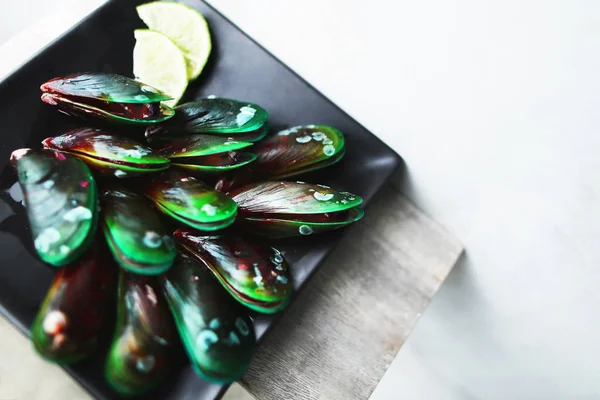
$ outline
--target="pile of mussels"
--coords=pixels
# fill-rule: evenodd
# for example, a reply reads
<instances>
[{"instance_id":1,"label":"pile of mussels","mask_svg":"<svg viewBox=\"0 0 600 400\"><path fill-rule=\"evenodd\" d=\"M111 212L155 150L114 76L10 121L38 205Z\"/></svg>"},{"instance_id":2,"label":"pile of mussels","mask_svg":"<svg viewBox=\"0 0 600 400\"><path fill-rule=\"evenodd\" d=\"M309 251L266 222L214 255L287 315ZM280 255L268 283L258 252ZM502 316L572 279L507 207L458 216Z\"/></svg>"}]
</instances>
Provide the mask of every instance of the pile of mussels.
<instances>
[{"instance_id":1,"label":"pile of mussels","mask_svg":"<svg viewBox=\"0 0 600 400\"><path fill-rule=\"evenodd\" d=\"M160 103L171 97L150 86L117 74L87 73L52 79L41 86L42 100L66 114L101 123L94 127L80 128L43 140L43 150L18 149L10 156L23 192L35 249L42 261L60 268L31 328L33 345L44 358L63 364L76 362L89 356L98 348L98 338L109 315L117 291L117 323L106 363L105 375L112 388L123 394L138 394L159 385L170 369L178 336L197 374L211 382L226 383L240 378L248 366L256 343L253 324L246 307L261 313L275 313L287 305L293 290L289 268L281 252L254 239L257 234L268 239L308 235L340 228L362 217L361 197L325 186L281 179L329 166L342 158L345 149L343 135L333 127L318 125L298 126L268 136L268 113L256 104L221 98L204 98L172 109ZM111 132L106 123L144 125L147 144ZM218 232L234 223L239 229ZM206 184L209 180L217 183L214 188Z\"/></svg>"}]
</instances>

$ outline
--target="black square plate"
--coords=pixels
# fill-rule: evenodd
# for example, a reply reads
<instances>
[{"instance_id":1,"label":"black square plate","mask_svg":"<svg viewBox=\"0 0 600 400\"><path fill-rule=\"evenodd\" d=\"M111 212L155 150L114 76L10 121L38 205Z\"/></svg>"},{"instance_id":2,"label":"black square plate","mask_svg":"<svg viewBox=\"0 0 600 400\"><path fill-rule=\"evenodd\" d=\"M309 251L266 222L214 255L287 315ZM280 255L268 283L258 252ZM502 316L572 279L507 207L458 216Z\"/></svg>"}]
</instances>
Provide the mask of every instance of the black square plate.
<instances>
[{"instance_id":1,"label":"black square plate","mask_svg":"<svg viewBox=\"0 0 600 400\"><path fill-rule=\"evenodd\" d=\"M145 27L136 15L135 6L143 1L129 0L114 0L103 6L5 80L0 85L0 311L26 335L56 271L41 263L32 252L32 243L22 205L14 199L16 178L8 162L10 153L15 149L23 147L39 148L41 139L63 133L80 122L62 115L40 101L40 84L53 77L75 72L92 71L112 72L132 76L133 29ZM402 162L397 154L212 8L199 0L187 0L187 4L199 10L208 20L213 40L213 51L208 64L200 78L189 87L182 102L202 96L213 95L241 99L259 104L268 110L273 130L304 124L324 124L336 127L346 135L347 152L343 160L334 166L299 179L304 181L325 184L363 196L366 206ZM277 244L291 264L297 294L343 235L341 230L312 237L283 241ZM173 375L168 384L144 398L169 399L214 399L224 393L226 387L207 383L196 376L188 364L183 364ZM110 399L118 398L105 383L103 376L104 352L94 358L67 368L68 372L96 397ZM258 339L262 337L273 324L278 316L254 316ZM350 229L361 229L359 223Z\"/></svg>"}]
</instances>

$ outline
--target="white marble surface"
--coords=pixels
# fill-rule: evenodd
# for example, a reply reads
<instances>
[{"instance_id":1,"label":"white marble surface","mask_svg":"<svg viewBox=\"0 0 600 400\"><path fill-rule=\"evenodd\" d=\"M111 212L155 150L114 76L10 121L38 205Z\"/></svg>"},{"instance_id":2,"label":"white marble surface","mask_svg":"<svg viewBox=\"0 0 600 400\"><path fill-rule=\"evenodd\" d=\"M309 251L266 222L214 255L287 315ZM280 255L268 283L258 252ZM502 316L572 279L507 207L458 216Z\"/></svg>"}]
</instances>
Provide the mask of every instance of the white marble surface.
<instances>
[{"instance_id":1,"label":"white marble surface","mask_svg":"<svg viewBox=\"0 0 600 400\"><path fill-rule=\"evenodd\" d=\"M408 194L428 213L456 233L467 247L467 257L442 288L371 398L376 399L595 399L600 397L599 326L595 316L600 300L600 250L600 165L599 150L600 62L600 2L593 0L431 0L427 2L375 0L308 0L292 2L269 0L212 0L217 8L404 156L409 168ZM12 41L0 50L0 77L39 37ZM43 1L12 2L0 15L0 26L26 11L32 14ZM53 11L68 2L84 7L87 1L54 0ZM68 19L69 11L58 17Z\"/></svg>"}]
</instances>

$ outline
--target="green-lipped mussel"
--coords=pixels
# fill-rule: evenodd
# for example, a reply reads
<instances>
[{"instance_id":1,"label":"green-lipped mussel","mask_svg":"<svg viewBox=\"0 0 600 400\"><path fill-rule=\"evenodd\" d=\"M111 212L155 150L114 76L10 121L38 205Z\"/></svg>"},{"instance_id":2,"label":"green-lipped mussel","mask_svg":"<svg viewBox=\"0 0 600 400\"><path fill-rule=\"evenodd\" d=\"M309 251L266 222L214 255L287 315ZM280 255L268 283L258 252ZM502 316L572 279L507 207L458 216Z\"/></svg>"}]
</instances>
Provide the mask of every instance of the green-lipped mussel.
<instances>
[{"instance_id":1,"label":"green-lipped mussel","mask_svg":"<svg viewBox=\"0 0 600 400\"><path fill-rule=\"evenodd\" d=\"M101 196L102 214L102 228L106 239L114 258L122 268L135 273L145 275L156 275L162 273L171 267L176 256L176 250L169 231L165 227L153 207L143 195L121 187L110 187L103 191Z\"/></svg>"},{"instance_id":2,"label":"green-lipped mussel","mask_svg":"<svg viewBox=\"0 0 600 400\"><path fill-rule=\"evenodd\" d=\"M115 292L117 267L107 254L103 246L93 246L77 261L59 269L31 327L31 340L37 352L47 360L64 364L72 363L92 355L98 346L98 341L103 325L109 314L110 307L114 304L113 297Z\"/></svg>"},{"instance_id":3,"label":"green-lipped mussel","mask_svg":"<svg viewBox=\"0 0 600 400\"><path fill-rule=\"evenodd\" d=\"M338 130L329 126L321 125L295 126L282 131L258 143L252 149L258 159L248 167L224 176L218 181L215 187L218 191L226 192L251 182L266 180L275 180L295 176L329 166L341 160L345 153L345 142L343 134Z\"/></svg>"},{"instance_id":4,"label":"green-lipped mussel","mask_svg":"<svg viewBox=\"0 0 600 400\"><path fill-rule=\"evenodd\" d=\"M85 251L93 238L97 227L98 201L96 184L90 171L86 164L74 157L50 150L40 150L20 149L13 152L11 156L11 162L16 169L19 182L23 191L27 214L35 248L42 261L55 266L61 266L73 262Z\"/></svg>"},{"instance_id":5,"label":"green-lipped mussel","mask_svg":"<svg viewBox=\"0 0 600 400\"><path fill-rule=\"evenodd\" d=\"M134 274L121 270L118 289L117 320L115 335L106 360L105 373L107 380L116 391L124 395L133 395L142 393L152 389L163 382L170 374L173 365L173 353L178 340L177 333L168 305L161 292L161 288L154 277L143 276Z\"/></svg>"},{"instance_id":6,"label":"green-lipped mussel","mask_svg":"<svg viewBox=\"0 0 600 400\"><path fill-rule=\"evenodd\" d=\"M59 136L47 138L42 143L45 147L70 154L82 160L95 171L105 175L121 178L134 176L164 170L169 167L169 160L161 156L149 148L131 139L113 134L102 129L90 128L78 128Z\"/></svg>"},{"instance_id":7,"label":"green-lipped mussel","mask_svg":"<svg viewBox=\"0 0 600 400\"><path fill-rule=\"evenodd\" d=\"M237 214L237 205L231 198L211 188L199 180L182 172L171 169L152 178L145 186L145 194L154 204L156 208L165 214L191 227L206 231L212 231L225 228L234 222Z\"/></svg>"},{"instance_id":8,"label":"green-lipped mussel","mask_svg":"<svg viewBox=\"0 0 600 400\"><path fill-rule=\"evenodd\" d=\"M249 365L255 346L256 340L253 324L242 306L234 301L209 270L184 254L180 254L173 267L161 277L162 288L172 311L178 331L194 370L203 378L216 383L229 383L242 377Z\"/></svg>"},{"instance_id":9,"label":"green-lipped mussel","mask_svg":"<svg viewBox=\"0 0 600 400\"><path fill-rule=\"evenodd\" d=\"M238 140L243 141L255 142L265 137L268 132L268 114L266 110L256 104L223 98L204 98L196 101L183 104L175 107L175 117L164 123L148 127L145 136L152 140L159 140L171 137L203 133L215 135L224 135L234 137Z\"/></svg>"},{"instance_id":10,"label":"green-lipped mussel","mask_svg":"<svg viewBox=\"0 0 600 400\"><path fill-rule=\"evenodd\" d=\"M231 197L238 205L239 222L255 233L274 238L298 236L304 236L336 229L343 227L362 218L364 211L358 207L362 202L362 198L351 193L338 191L326 186L309 184L302 182L280 181L267 182L248 184L229 193Z\"/></svg>"},{"instance_id":11,"label":"green-lipped mussel","mask_svg":"<svg viewBox=\"0 0 600 400\"><path fill-rule=\"evenodd\" d=\"M198 134L173 139L162 145L157 150L160 155L171 160L172 165L183 169L195 175L206 175L221 174L225 172L237 169L250 163L256 159L256 155L247 151L239 151L253 145L249 142L239 141L231 137Z\"/></svg>"},{"instance_id":12,"label":"green-lipped mussel","mask_svg":"<svg viewBox=\"0 0 600 400\"><path fill-rule=\"evenodd\" d=\"M211 270L214 275L231 295L242 304L256 311L264 313L274 313L283 309L289 302L293 289L291 277L288 266L281 253L277 249L250 242L232 234L206 236L199 232L184 228L176 231L174 235L178 243L185 251L189 255Z\"/></svg>"},{"instance_id":13,"label":"green-lipped mussel","mask_svg":"<svg viewBox=\"0 0 600 400\"><path fill-rule=\"evenodd\" d=\"M50 80L41 85L42 94L41 98L45 103L57 107L59 111L77 117L98 119L115 123L150 124L165 121L174 116L174 110L160 102L170 100L170 96L155 88L138 81L120 75L104 73L78 73L62 77L58 77Z\"/></svg>"}]
</instances>

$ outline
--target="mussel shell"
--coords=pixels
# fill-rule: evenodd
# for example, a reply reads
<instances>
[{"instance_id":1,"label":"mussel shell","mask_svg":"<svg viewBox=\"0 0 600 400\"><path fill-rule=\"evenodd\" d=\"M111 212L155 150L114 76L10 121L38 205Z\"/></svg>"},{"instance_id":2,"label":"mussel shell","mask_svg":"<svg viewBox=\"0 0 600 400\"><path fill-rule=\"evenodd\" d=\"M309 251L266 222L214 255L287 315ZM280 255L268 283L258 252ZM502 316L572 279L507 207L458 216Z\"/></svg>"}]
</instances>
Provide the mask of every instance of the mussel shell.
<instances>
[{"instance_id":1,"label":"mussel shell","mask_svg":"<svg viewBox=\"0 0 600 400\"><path fill-rule=\"evenodd\" d=\"M193 230L184 228L176 231L174 235L180 246L192 257L210 269L226 290L240 303L256 311L264 313L274 313L283 309L289 302L293 291L293 287L288 265L281 253L276 249L250 242L232 234L208 236Z\"/></svg>"},{"instance_id":2,"label":"mussel shell","mask_svg":"<svg viewBox=\"0 0 600 400\"><path fill-rule=\"evenodd\" d=\"M161 383L169 376L173 359L172 355L175 345L178 340L176 329L168 305L161 292L161 288L155 278L134 274L121 270L118 289L117 322L115 334L106 362L105 375L111 386L118 392L125 395L134 395L150 390Z\"/></svg>"},{"instance_id":3,"label":"mussel shell","mask_svg":"<svg viewBox=\"0 0 600 400\"><path fill-rule=\"evenodd\" d=\"M238 151L253 145L252 143L239 141L231 137L198 134L176 138L157 148L158 153L171 160L173 166L180 167L192 172L203 173L217 173L227 171L241 167L255 160L257 156L252 153Z\"/></svg>"},{"instance_id":4,"label":"mussel shell","mask_svg":"<svg viewBox=\"0 0 600 400\"><path fill-rule=\"evenodd\" d=\"M89 169L86 164L74 157L49 150L35 151L28 149L22 149L12 152L11 161L17 171L19 182L23 190L29 224L37 253L44 262L57 266L65 265L75 260L85 251L92 240L97 226L97 193L96 184Z\"/></svg>"},{"instance_id":5,"label":"mussel shell","mask_svg":"<svg viewBox=\"0 0 600 400\"><path fill-rule=\"evenodd\" d=\"M59 136L47 138L42 142L45 147L68 153L82 160L96 171L105 175L115 176L119 178L134 176L163 170L169 168L169 160L161 156L150 148L128 138L112 134L102 129L88 128L78 128Z\"/></svg>"},{"instance_id":6,"label":"mussel shell","mask_svg":"<svg viewBox=\"0 0 600 400\"><path fill-rule=\"evenodd\" d=\"M156 136L182 136L199 133L222 134L233 136L244 133L252 133L253 139L267 133L263 129L268 119L268 112L256 104L225 98L206 98L180 105L175 108L175 117L164 123L148 127L146 131L146 137L150 138ZM250 141L247 135L244 140Z\"/></svg>"},{"instance_id":7,"label":"mussel shell","mask_svg":"<svg viewBox=\"0 0 600 400\"><path fill-rule=\"evenodd\" d=\"M156 208L165 214L187 225L200 230L212 231L224 228L232 224L235 220L237 212L237 205L231 198L211 188L199 180L184 173L172 170L168 170L153 178L145 187L145 194L154 204Z\"/></svg>"},{"instance_id":8,"label":"mussel shell","mask_svg":"<svg viewBox=\"0 0 600 400\"><path fill-rule=\"evenodd\" d=\"M181 338L193 367L200 376L214 383L229 383L242 377L249 365L256 342L253 324L242 306L231 298L208 269L199 264L185 254L180 254L173 267L161 277L162 288L171 308Z\"/></svg>"},{"instance_id":9,"label":"mussel shell","mask_svg":"<svg viewBox=\"0 0 600 400\"><path fill-rule=\"evenodd\" d=\"M220 179L215 186L217 190L224 192L251 182L265 180L274 180L294 176L329 166L339 161L345 153L345 142L343 134L335 128L323 125L295 126L280 132L255 145L253 149L257 156L257 160L252 164L252 168L241 170Z\"/></svg>"},{"instance_id":10,"label":"mussel shell","mask_svg":"<svg viewBox=\"0 0 600 400\"><path fill-rule=\"evenodd\" d=\"M170 233L162 223L159 216L149 202L143 196L123 187L112 187L104 190L101 197L102 211L102 228L106 239L114 258L122 268L135 273L145 275L157 275L169 269L173 263L177 253Z\"/></svg>"},{"instance_id":11,"label":"mussel shell","mask_svg":"<svg viewBox=\"0 0 600 400\"><path fill-rule=\"evenodd\" d=\"M116 284L116 266L107 254L104 247L92 246L78 261L59 269L36 317L31 328L31 338L35 349L45 359L63 364L72 363L92 355L97 348L99 337L112 305Z\"/></svg>"},{"instance_id":12,"label":"mussel shell","mask_svg":"<svg viewBox=\"0 0 600 400\"><path fill-rule=\"evenodd\" d=\"M55 106L61 111L67 114L85 118L90 117L114 122L140 124L148 124L166 121L174 115L174 110L159 102L171 99L170 96L153 87L126 77L114 74L100 73L79 73L62 77L58 77L50 80L41 85L42 99L45 103ZM129 118L121 116L98 106L98 102L118 104L155 104L159 114L148 118Z\"/></svg>"},{"instance_id":13,"label":"mussel shell","mask_svg":"<svg viewBox=\"0 0 600 400\"><path fill-rule=\"evenodd\" d=\"M362 198L351 193L337 191L326 186L309 184L302 182L279 181L255 183L233 190L229 194L238 205L240 222L256 233L274 238L308 235L340 228L361 219L364 213L358 206L362 203Z\"/></svg>"}]
</instances>

